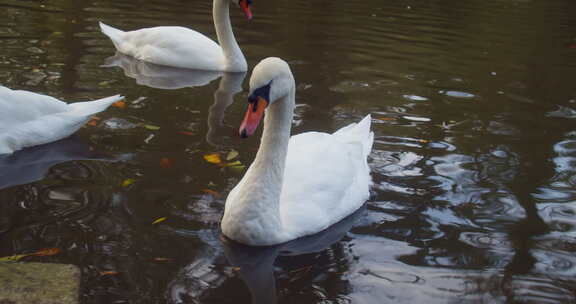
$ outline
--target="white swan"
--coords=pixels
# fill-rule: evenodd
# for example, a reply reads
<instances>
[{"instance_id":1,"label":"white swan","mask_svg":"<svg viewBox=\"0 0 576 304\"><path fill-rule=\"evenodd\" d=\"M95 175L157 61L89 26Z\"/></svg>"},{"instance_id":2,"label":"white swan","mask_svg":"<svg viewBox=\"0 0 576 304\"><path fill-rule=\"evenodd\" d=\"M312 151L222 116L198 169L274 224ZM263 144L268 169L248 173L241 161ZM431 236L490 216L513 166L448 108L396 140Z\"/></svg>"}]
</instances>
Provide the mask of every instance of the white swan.
<instances>
[{"instance_id":1,"label":"white swan","mask_svg":"<svg viewBox=\"0 0 576 304\"><path fill-rule=\"evenodd\" d=\"M264 129L260 146L255 159L245 175L228 196L221 225L223 234L231 239L244 244L258 246L278 244L319 232L336 223L359 208L369 196L369 186L371 182L367 160L373 141L373 134L370 130L370 114L359 123L349 125L331 134L316 132L309 132L290 137L290 132L295 102L295 83L288 64L279 58L266 58L255 67L250 80L249 106L240 129L241 136L246 137L254 132L265 110Z\"/></svg>"},{"instance_id":2,"label":"white swan","mask_svg":"<svg viewBox=\"0 0 576 304\"><path fill-rule=\"evenodd\" d=\"M69 104L52 97L27 91L15 90L0 86L0 154L9 154L21 149L51 142L67 137L75 132L93 115L104 110L113 103L124 98L119 95L109 97L93 101L80 102Z\"/></svg>"},{"instance_id":3,"label":"white swan","mask_svg":"<svg viewBox=\"0 0 576 304\"><path fill-rule=\"evenodd\" d=\"M132 56L137 59L161 65L203 70L234 72L245 72L247 68L246 60L233 34L229 14L229 5L232 0L213 0L213 17L219 44L200 33L184 27L174 26L163 26L148 28L125 32L109 26L100 22L101 31L110 38L119 52ZM251 0L239 0L239 4L249 20L252 16L250 9Z\"/></svg>"}]
</instances>

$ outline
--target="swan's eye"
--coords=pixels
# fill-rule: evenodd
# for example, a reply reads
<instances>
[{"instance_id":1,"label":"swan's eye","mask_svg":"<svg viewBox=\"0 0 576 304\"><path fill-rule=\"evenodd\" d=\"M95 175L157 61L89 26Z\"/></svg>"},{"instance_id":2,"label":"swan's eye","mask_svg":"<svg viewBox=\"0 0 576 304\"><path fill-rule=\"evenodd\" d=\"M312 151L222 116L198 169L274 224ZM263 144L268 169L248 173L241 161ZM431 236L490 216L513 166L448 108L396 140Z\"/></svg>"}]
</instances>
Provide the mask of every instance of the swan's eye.
<instances>
[{"instance_id":1,"label":"swan's eye","mask_svg":"<svg viewBox=\"0 0 576 304\"><path fill-rule=\"evenodd\" d=\"M263 98L266 102L270 103L270 89L272 82L272 81L266 85L260 87L252 92L248 98L249 103L253 103L257 102L258 98L259 97Z\"/></svg>"}]
</instances>

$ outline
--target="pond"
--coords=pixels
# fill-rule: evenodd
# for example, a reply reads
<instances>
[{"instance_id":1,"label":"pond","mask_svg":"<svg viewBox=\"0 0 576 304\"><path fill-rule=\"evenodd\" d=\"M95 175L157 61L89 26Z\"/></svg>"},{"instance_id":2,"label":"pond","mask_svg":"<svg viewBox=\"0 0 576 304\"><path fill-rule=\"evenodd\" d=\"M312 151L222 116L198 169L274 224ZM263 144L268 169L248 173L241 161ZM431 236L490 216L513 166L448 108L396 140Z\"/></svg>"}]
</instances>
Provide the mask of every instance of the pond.
<instances>
[{"instance_id":1,"label":"pond","mask_svg":"<svg viewBox=\"0 0 576 304\"><path fill-rule=\"evenodd\" d=\"M126 95L124 107L112 107L98 115L71 138L0 158L0 257L36 252L44 248L57 248L57 254L26 257L23 261L75 264L82 269L81 303L576 303L576 3L572 0L421 1L407 0L324 1L320 0L271 1L253 0L254 20L246 21L240 9L232 8L232 24L251 70L263 57L278 56L289 62L298 86L292 134L312 131L332 132L371 113L376 141L369 159L373 182L371 199L354 215L315 239L271 249L236 248L220 238L219 223L226 197L255 156L260 134L244 140L236 135L245 110L249 74L207 74L167 70L167 79L155 77L156 69L115 54L114 45L99 31L98 20L125 30L161 25L185 25L214 38L210 1L72 1L0 0L0 85L46 94L68 101L89 100L117 94ZM207 162L204 156L219 154L222 164Z\"/></svg>"}]
</instances>

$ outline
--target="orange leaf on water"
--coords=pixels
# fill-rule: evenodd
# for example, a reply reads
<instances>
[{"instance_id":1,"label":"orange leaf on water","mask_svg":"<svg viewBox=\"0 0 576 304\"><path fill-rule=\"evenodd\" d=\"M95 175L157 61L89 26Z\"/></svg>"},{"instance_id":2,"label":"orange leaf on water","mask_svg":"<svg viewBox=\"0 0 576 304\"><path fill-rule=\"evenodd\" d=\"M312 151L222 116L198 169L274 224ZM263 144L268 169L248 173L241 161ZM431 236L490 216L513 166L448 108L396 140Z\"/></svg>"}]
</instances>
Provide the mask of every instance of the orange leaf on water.
<instances>
[{"instance_id":1,"label":"orange leaf on water","mask_svg":"<svg viewBox=\"0 0 576 304\"><path fill-rule=\"evenodd\" d=\"M207 154L203 156L206 161L210 163L219 164L222 162L222 161L219 154L218 153L215 153L211 154Z\"/></svg>"},{"instance_id":2,"label":"orange leaf on water","mask_svg":"<svg viewBox=\"0 0 576 304\"><path fill-rule=\"evenodd\" d=\"M100 275L104 276L109 275L116 275L120 272L114 271L102 271L101 270Z\"/></svg>"},{"instance_id":3,"label":"orange leaf on water","mask_svg":"<svg viewBox=\"0 0 576 304\"><path fill-rule=\"evenodd\" d=\"M126 102L122 100L121 100L119 101L118 101L112 104L113 107L116 107L122 109L126 108Z\"/></svg>"},{"instance_id":4,"label":"orange leaf on water","mask_svg":"<svg viewBox=\"0 0 576 304\"><path fill-rule=\"evenodd\" d=\"M160 167L166 169L171 168L173 163L171 159L169 158L161 158L160 161Z\"/></svg>"},{"instance_id":5,"label":"orange leaf on water","mask_svg":"<svg viewBox=\"0 0 576 304\"><path fill-rule=\"evenodd\" d=\"M38 256L49 256L58 254L62 251L58 248L43 248L45 249L41 249L33 254L33 255Z\"/></svg>"},{"instance_id":6,"label":"orange leaf on water","mask_svg":"<svg viewBox=\"0 0 576 304\"><path fill-rule=\"evenodd\" d=\"M215 197L220 197L220 194L217 192L213 190L207 189L202 189L201 191L205 193L210 194Z\"/></svg>"},{"instance_id":7,"label":"orange leaf on water","mask_svg":"<svg viewBox=\"0 0 576 304\"><path fill-rule=\"evenodd\" d=\"M190 136L194 135L194 133L189 131L179 131L178 134Z\"/></svg>"},{"instance_id":8,"label":"orange leaf on water","mask_svg":"<svg viewBox=\"0 0 576 304\"><path fill-rule=\"evenodd\" d=\"M92 126L97 126L98 122L102 119L101 118L96 116L92 116L90 120L87 124L87 125Z\"/></svg>"}]
</instances>

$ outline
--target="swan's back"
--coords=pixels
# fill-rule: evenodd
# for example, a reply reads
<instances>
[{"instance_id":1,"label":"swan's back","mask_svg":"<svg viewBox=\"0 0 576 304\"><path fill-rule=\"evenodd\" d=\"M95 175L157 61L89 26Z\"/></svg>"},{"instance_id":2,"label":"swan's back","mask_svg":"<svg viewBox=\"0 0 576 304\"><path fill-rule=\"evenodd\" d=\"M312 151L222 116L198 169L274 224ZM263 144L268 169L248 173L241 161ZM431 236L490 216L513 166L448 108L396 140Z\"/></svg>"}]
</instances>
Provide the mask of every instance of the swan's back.
<instances>
[{"instance_id":1,"label":"swan's back","mask_svg":"<svg viewBox=\"0 0 576 304\"><path fill-rule=\"evenodd\" d=\"M52 97L27 91L17 90L12 90L6 87L0 86L0 113L2 113L2 119L0 119L0 132L23 122L33 120L43 116L66 111L67 107L67 104Z\"/></svg>"},{"instance_id":2,"label":"swan's back","mask_svg":"<svg viewBox=\"0 0 576 304\"><path fill-rule=\"evenodd\" d=\"M370 177L367 157L371 150L373 139L373 134L370 130L370 114L359 123L349 125L332 134L313 132L304 133L291 137L288 149L283 186L280 199L280 212L283 225L287 232L294 237L299 237L320 231L339 221L360 207L369 196Z\"/></svg>"},{"instance_id":3,"label":"swan's back","mask_svg":"<svg viewBox=\"0 0 576 304\"><path fill-rule=\"evenodd\" d=\"M213 70L217 67L223 67L225 63L224 55L220 46L211 39L196 31L184 27L174 26L162 26L147 28L126 32L113 28L100 22L101 31L111 39L118 51L124 54L129 55L137 59L161 65L204 70Z\"/></svg>"},{"instance_id":4,"label":"swan's back","mask_svg":"<svg viewBox=\"0 0 576 304\"><path fill-rule=\"evenodd\" d=\"M104 110L113 103L123 98L118 95L92 101L80 102L68 104L52 97L26 91L13 90L0 86L0 113L2 113L2 120L0 120L0 154L12 153L23 148L52 142L66 137L77 131L92 115Z\"/></svg>"}]
</instances>

